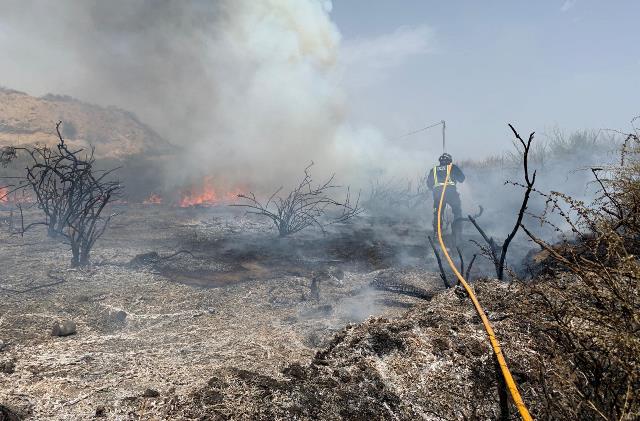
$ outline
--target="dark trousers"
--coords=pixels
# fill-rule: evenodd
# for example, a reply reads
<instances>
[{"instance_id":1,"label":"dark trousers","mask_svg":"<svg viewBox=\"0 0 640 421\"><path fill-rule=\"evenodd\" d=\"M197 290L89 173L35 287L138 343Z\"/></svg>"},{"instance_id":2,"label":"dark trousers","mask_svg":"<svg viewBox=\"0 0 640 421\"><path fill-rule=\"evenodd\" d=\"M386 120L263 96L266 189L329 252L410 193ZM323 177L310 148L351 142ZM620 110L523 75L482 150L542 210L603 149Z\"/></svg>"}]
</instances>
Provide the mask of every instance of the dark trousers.
<instances>
[{"instance_id":1,"label":"dark trousers","mask_svg":"<svg viewBox=\"0 0 640 421\"><path fill-rule=\"evenodd\" d=\"M459 237L461 231L462 213L460 197L455 186L447 186L445 193L442 212L444 215L445 207L447 204L451 206L454 217L454 222L452 225L452 230L455 237ZM433 225L434 233L437 232L438 208L442 192L442 186L438 186L433 189L434 212L433 221Z\"/></svg>"}]
</instances>

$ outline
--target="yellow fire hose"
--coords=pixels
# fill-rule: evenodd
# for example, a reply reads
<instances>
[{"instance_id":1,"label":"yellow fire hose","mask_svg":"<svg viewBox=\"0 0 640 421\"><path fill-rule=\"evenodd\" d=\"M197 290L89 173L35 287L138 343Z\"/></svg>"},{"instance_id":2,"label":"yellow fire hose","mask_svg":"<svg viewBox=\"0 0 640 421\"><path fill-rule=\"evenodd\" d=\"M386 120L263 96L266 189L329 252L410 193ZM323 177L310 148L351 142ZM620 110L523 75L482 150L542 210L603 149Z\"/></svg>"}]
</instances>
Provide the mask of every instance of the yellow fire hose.
<instances>
[{"instance_id":1,"label":"yellow fire hose","mask_svg":"<svg viewBox=\"0 0 640 421\"><path fill-rule=\"evenodd\" d=\"M449 181L451 168L451 163L447 167L447 172L445 181L443 185L437 213L437 230L439 243L446 258L451 268L473 302L476 311L481 319L488 336L499 365L507 387L514 402L523 420L528 421L533 420L527 409L517 388L517 386L508 368L499 344L492 327L484 311L476 297L471 287L457 269L449 254L442 238L441 223L441 214L447 185Z\"/></svg>"}]
</instances>

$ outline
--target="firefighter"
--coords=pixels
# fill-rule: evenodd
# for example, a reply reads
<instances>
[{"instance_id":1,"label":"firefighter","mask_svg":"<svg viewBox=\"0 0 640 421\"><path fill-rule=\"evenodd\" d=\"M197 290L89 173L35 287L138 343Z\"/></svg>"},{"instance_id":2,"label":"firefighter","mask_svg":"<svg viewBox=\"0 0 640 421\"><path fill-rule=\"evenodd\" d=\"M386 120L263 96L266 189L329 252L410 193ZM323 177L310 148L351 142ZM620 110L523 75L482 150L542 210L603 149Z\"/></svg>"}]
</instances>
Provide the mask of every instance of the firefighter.
<instances>
[{"instance_id":1,"label":"firefighter","mask_svg":"<svg viewBox=\"0 0 640 421\"><path fill-rule=\"evenodd\" d=\"M445 183L447 172L449 172L449 181L448 181L443 204L443 212L446 204L450 205L453 211L454 219L452 226L452 231L455 244L461 239L462 217L461 201L458 193L456 189L456 184L464 182L465 176L458 166L452 164L452 156L447 153L443 153L439 158L439 165L433 167L429 173L427 179L428 188L433 192L434 213L433 220L433 225L434 233L437 232L437 228L438 208L443 187Z\"/></svg>"}]
</instances>

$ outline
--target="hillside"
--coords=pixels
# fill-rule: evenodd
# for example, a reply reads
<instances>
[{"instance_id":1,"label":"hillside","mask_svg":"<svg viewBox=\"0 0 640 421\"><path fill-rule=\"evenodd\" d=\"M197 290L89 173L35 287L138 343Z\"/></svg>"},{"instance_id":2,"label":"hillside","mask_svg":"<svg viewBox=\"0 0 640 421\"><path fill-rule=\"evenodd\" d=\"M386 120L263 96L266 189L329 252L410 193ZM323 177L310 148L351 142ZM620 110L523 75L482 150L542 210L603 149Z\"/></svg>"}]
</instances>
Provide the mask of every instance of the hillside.
<instances>
[{"instance_id":1,"label":"hillside","mask_svg":"<svg viewBox=\"0 0 640 421\"><path fill-rule=\"evenodd\" d=\"M96 149L96 156L106 158L120 158L141 153L157 154L169 150L170 144L150 128L139 121L132 113L113 107L103 107L85 103L70 97L49 94L39 98L17 91L0 88L0 146L8 145L42 143L55 144L55 123L60 120L64 121L63 135L70 144L87 147L91 143Z\"/></svg>"}]
</instances>

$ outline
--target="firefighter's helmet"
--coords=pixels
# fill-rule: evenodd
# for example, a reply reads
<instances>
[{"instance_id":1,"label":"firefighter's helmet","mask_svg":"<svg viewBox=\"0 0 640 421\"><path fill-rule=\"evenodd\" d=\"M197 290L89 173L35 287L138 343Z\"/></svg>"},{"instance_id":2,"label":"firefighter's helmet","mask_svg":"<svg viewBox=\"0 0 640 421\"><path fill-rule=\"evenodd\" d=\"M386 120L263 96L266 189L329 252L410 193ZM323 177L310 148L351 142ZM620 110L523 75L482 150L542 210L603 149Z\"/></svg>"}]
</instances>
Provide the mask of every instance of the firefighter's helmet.
<instances>
[{"instance_id":1,"label":"firefighter's helmet","mask_svg":"<svg viewBox=\"0 0 640 421\"><path fill-rule=\"evenodd\" d=\"M439 161L441 165L448 165L452 163L452 157L451 155L447 153L443 153L439 158Z\"/></svg>"}]
</instances>

